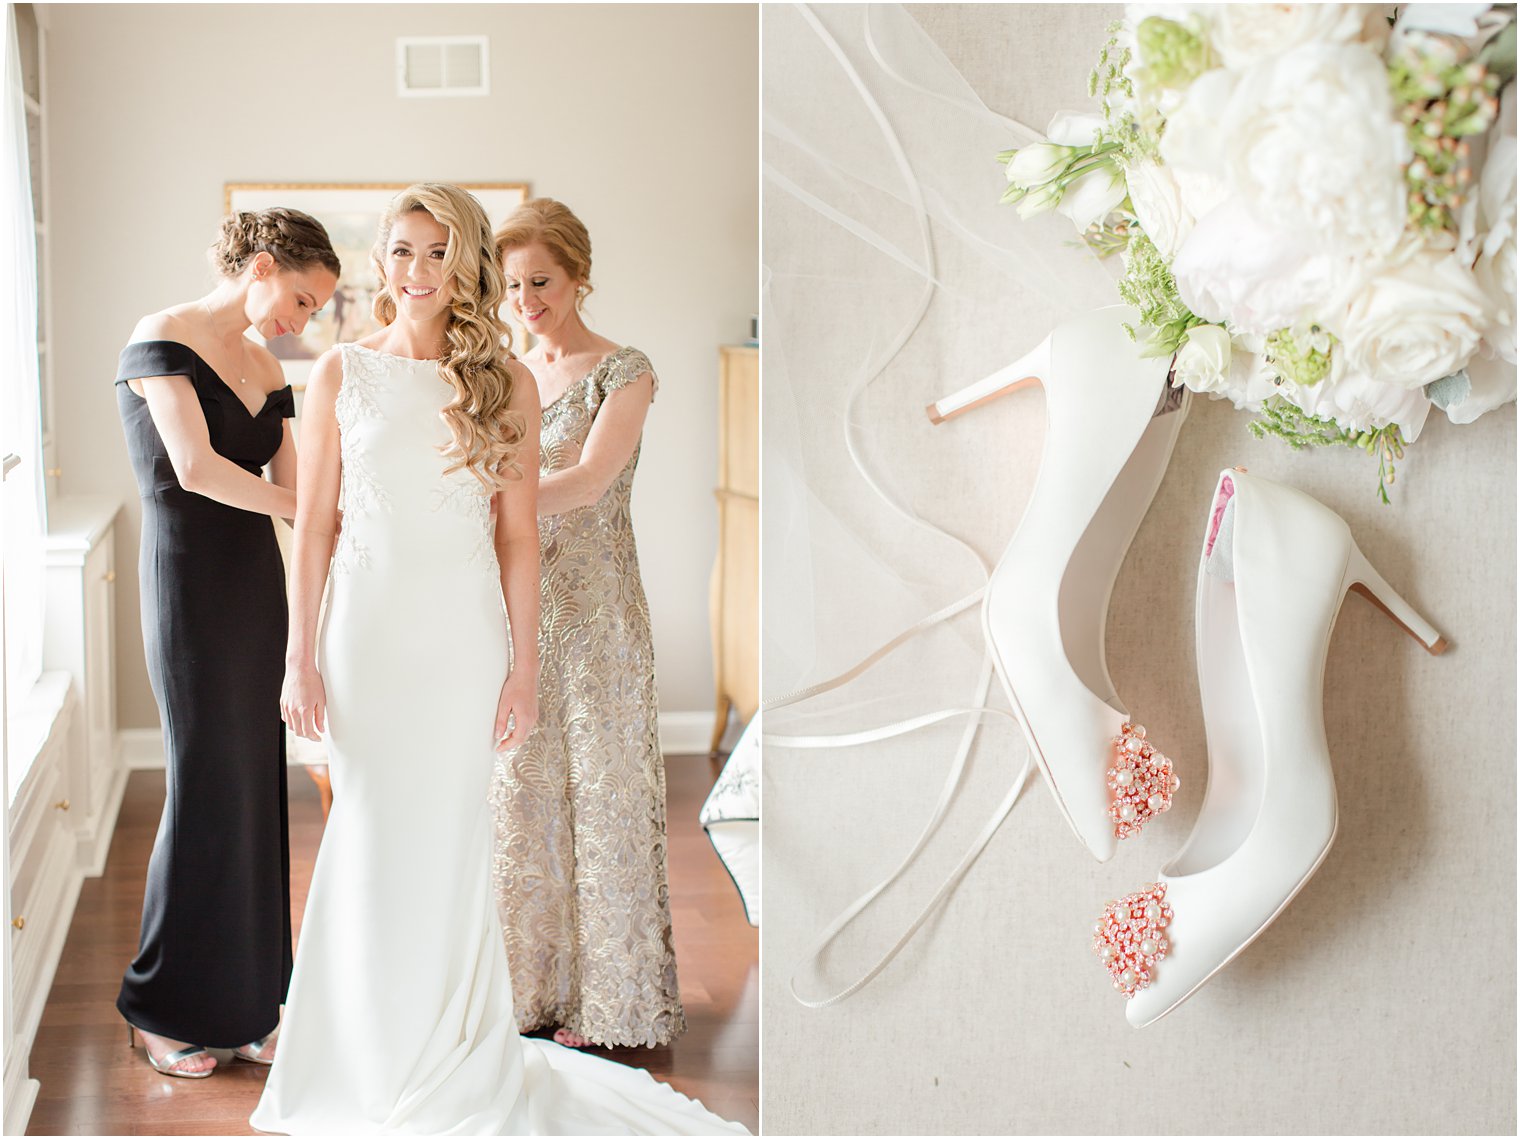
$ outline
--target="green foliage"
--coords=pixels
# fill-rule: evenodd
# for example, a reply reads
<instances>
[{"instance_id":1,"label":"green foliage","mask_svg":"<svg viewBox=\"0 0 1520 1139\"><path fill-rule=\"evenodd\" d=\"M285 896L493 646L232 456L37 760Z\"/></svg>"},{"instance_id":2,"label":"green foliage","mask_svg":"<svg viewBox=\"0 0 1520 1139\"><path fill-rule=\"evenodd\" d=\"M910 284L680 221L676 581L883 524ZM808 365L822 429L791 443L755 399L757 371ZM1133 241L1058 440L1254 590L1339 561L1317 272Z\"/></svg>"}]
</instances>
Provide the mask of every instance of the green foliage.
<instances>
[{"instance_id":1,"label":"green foliage","mask_svg":"<svg viewBox=\"0 0 1520 1139\"><path fill-rule=\"evenodd\" d=\"M1309 414L1281 396L1274 396L1264 403L1259 418L1248 425L1254 438L1276 437L1295 450L1336 445L1358 448L1379 459L1377 495L1384 504L1390 504L1388 489L1396 480L1396 463L1404 457L1404 443L1398 424L1356 432L1347 429L1331 420Z\"/></svg>"},{"instance_id":2,"label":"green foliage","mask_svg":"<svg viewBox=\"0 0 1520 1139\"><path fill-rule=\"evenodd\" d=\"M1116 286L1123 301L1139 311L1142 323L1149 331L1143 342L1142 356L1171 356L1187 340L1187 329L1205 322L1190 311L1179 297L1175 281L1163 257L1148 236L1138 229L1130 229L1124 252L1125 274ZM1138 339L1138 332L1131 327L1130 334Z\"/></svg>"}]
</instances>

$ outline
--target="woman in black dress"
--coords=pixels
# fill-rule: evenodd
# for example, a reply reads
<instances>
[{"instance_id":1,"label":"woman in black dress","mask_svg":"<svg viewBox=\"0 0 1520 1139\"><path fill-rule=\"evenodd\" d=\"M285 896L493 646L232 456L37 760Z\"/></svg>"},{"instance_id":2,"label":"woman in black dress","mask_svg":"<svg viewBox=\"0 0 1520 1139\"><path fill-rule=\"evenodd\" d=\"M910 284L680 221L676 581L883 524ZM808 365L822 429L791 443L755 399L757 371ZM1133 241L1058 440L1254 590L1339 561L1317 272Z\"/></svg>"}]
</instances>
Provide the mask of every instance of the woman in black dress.
<instances>
[{"instance_id":1,"label":"woman in black dress","mask_svg":"<svg viewBox=\"0 0 1520 1139\"><path fill-rule=\"evenodd\" d=\"M288 419L294 415L293 395L273 354L244 335L251 326L267 339L299 331L335 291L340 265L321 223L296 210L272 209L226 217L212 253L221 280L208 295L141 319L120 358L116 394L143 507L140 564L142 621L149 676L161 714L167 763L166 804L148 870L138 955L126 972L116 1006L144 1041L149 1064L166 1075L208 1077L216 1063L205 1047L233 1048L243 1058L267 1064L292 967L284 732L279 709L287 621L285 577L271 517L294 518L296 457Z\"/></svg>"}]
</instances>

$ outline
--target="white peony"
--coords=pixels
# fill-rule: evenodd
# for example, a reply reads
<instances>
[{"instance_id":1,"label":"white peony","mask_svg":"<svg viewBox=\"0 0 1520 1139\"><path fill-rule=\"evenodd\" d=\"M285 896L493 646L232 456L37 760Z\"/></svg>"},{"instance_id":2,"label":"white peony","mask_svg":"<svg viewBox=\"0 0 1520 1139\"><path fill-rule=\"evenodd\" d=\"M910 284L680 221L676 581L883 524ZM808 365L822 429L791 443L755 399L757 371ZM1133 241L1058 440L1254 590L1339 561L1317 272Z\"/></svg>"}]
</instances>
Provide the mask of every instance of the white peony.
<instances>
[{"instance_id":1,"label":"white peony","mask_svg":"<svg viewBox=\"0 0 1520 1139\"><path fill-rule=\"evenodd\" d=\"M1126 171L1128 193L1140 226L1165 258L1170 261L1193 229L1195 219L1185 203L1181 187L1172 169L1164 165L1142 158Z\"/></svg>"},{"instance_id":2,"label":"white peony","mask_svg":"<svg viewBox=\"0 0 1520 1139\"><path fill-rule=\"evenodd\" d=\"M1263 338L1247 334L1234 336L1229 384L1224 393L1234 404L1237 409L1258 412L1264 401L1278 392L1278 379L1275 371L1265 360Z\"/></svg>"},{"instance_id":3,"label":"white peony","mask_svg":"<svg viewBox=\"0 0 1520 1139\"><path fill-rule=\"evenodd\" d=\"M1237 73L1215 68L1201 75L1187 88L1184 99L1168 118L1160 149L1165 163L1181 170L1199 171L1222 179L1225 172L1225 138L1219 124L1220 113L1231 98L1240 78Z\"/></svg>"},{"instance_id":4,"label":"white peony","mask_svg":"<svg viewBox=\"0 0 1520 1139\"><path fill-rule=\"evenodd\" d=\"M1352 374L1364 376L1370 381L1416 391L1462 367L1475 351L1489 322L1489 305L1472 271L1454 255L1413 241L1364 280L1341 311L1328 314L1323 322L1343 341L1333 355Z\"/></svg>"},{"instance_id":5,"label":"white peony","mask_svg":"<svg viewBox=\"0 0 1520 1139\"><path fill-rule=\"evenodd\" d=\"M1321 310L1331 307L1354 269L1348 260L1319 250L1307 233L1277 229L1266 224L1239 198L1230 200L1198 220L1171 265L1180 298L1198 316L1214 323L1227 323L1237 331L1264 335L1281 328L1311 322Z\"/></svg>"},{"instance_id":6,"label":"white peony","mask_svg":"<svg viewBox=\"0 0 1520 1139\"><path fill-rule=\"evenodd\" d=\"M1319 246L1351 252L1388 250L1398 241L1407 220L1402 166L1408 145L1402 126L1396 121L1385 66L1374 50L1355 44L1310 44L1264 60L1239 73L1216 69L1192 83L1161 144L1166 162L1223 178L1256 215L1276 228L1302 234Z\"/></svg>"},{"instance_id":7,"label":"white peony","mask_svg":"<svg viewBox=\"0 0 1520 1139\"><path fill-rule=\"evenodd\" d=\"M1378 17L1369 18L1369 6L1332 3L1302 4L1225 4L1216 9L1212 21L1211 42L1226 68L1245 69L1263 59L1309 44L1342 44L1372 38L1378 43L1387 36L1387 23L1382 21L1382 37L1378 38Z\"/></svg>"},{"instance_id":8,"label":"white peony","mask_svg":"<svg viewBox=\"0 0 1520 1139\"><path fill-rule=\"evenodd\" d=\"M1341 426L1353 431L1381 428L1398 423L1404 441L1411 442L1417 438L1428 415L1431 404L1422 391L1374 381L1363 375L1349 371L1337 357L1332 357L1332 375L1314 386L1301 386L1285 380L1278 389L1280 394L1309 414L1333 420Z\"/></svg>"}]
</instances>

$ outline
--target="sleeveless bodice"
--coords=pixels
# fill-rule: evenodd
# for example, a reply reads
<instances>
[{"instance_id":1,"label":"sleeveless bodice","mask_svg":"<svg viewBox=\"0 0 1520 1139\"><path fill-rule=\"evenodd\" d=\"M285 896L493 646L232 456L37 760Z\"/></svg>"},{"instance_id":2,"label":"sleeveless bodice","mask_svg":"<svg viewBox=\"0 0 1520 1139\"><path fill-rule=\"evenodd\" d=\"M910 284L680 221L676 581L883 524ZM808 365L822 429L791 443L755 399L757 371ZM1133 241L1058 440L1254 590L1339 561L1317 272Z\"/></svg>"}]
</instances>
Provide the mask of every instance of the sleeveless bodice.
<instances>
[{"instance_id":1,"label":"sleeveless bodice","mask_svg":"<svg viewBox=\"0 0 1520 1139\"><path fill-rule=\"evenodd\" d=\"M453 388L439 376L437 361L409 359L346 343L342 352L343 382L335 405L341 440L342 481L339 504L343 520L331 567L335 576L362 574L382 565L402 576L468 573L497 577L491 495L466 468L444 474L451 461L443 453L453 439L440 413L453 395Z\"/></svg>"}]
</instances>

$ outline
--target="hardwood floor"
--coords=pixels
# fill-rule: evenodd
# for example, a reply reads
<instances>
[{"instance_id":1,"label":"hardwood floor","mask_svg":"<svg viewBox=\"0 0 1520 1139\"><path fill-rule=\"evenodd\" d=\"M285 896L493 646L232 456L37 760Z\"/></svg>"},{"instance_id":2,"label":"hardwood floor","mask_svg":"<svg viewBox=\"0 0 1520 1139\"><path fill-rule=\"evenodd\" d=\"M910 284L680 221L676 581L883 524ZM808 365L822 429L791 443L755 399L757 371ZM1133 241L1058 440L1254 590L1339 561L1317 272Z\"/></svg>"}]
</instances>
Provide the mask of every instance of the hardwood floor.
<instances>
[{"instance_id":1,"label":"hardwood floor","mask_svg":"<svg viewBox=\"0 0 1520 1139\"><path fill-rule=\"evenodd\" d=\"M218 1135L256 1134L246 1122L261 1091L267 1068L225 1060L211 1079L190 1081L160 1076L147 1066L139 1049L126 1048L126 1030L114 1004L123 969L135 952L146 867L162 806L163 778L160 772L135 772L130 778L104 875L85 883L32 1051L30 1070L41 1086L27 1134ZM670 886L679 976L689 1030L667 1048L597 1050L608 1058L643 1068L727 1118L758 1129L758 936L746 923L736 891L697 822L697 812L717 773L706 758L667 758ZM322 827L316 786L301 772L292 768L290 806L293 909L299 924Z\"/></svg>"}]
</instances>

